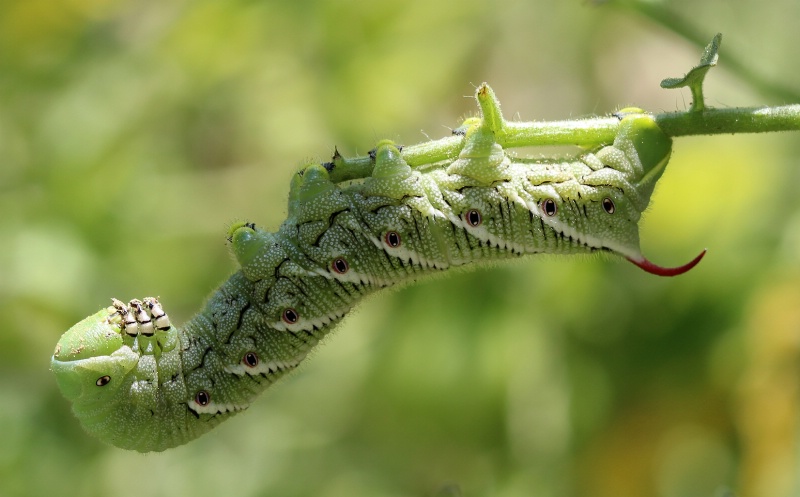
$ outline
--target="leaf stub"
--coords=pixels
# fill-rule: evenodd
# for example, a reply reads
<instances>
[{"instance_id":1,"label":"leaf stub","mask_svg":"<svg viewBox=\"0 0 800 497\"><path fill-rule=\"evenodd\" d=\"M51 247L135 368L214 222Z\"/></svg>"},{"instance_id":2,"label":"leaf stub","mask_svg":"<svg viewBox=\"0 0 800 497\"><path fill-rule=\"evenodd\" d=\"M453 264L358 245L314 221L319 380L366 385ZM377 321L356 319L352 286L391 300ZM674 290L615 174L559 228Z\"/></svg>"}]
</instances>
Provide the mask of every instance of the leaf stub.
<instances>
[{"instance_id":1,"label":"leaf stub","mask_svg":"<svg viewBox=\"0 0 800 497\"><path fill-rule=\"evenodd\" d=\"M705 105L703 93L703 86L704 80L710 68L716 66L718 59L718 52L721 44L722 34L718 32L707 47L706 45L699 64L691 69L687 74L680 78L667 78L661 81L660 87L667 89L672 89L684 87L689 87L693 100L690 108L690 112L698 112L705 109Z\"/></svg>"}]
</instances>

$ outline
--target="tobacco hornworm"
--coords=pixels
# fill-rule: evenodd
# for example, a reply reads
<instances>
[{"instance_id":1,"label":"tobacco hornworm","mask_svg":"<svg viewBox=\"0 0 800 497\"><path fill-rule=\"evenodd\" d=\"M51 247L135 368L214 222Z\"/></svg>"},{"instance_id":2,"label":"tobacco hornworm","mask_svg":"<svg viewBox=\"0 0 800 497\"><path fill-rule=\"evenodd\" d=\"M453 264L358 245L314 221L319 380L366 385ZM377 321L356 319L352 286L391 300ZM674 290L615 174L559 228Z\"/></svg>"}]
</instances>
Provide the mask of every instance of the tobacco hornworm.
<instances>
[{"instance_id":1,"label":"tobacco hornworm","mask_svg":"<svg viewBox=\"0 0 800 497\"><path fill-rule=\"evenodd\" d=\"M132 300L127 304L115 299L110 306L81 321L62 336L51 362L59 386L87 432L119 447L141 451L160 451L192 440L249 405L254 397L296 365L362 297L382 288L461 265L538 253L570 254L604 251L620 255L650 273L667 276L680 274L697 265L704 252L683 267L659 268L641 255L637 224L669 159L672 143L651 117L636 108L622 113L614 143L570 160L536 160L511 157L502 146L512 132L491 89L483 84L476 93L483 117L468 119L457 131L453 156L409 166L400 147L382 140L368 157L348 160L336 153L330 163L309 165L292 177L287 220L273 233L246 223L236 223L227 236L241 269L221 286L197 315L181 327L173 326L157 299Z\"/></svg>"}]
</instances>

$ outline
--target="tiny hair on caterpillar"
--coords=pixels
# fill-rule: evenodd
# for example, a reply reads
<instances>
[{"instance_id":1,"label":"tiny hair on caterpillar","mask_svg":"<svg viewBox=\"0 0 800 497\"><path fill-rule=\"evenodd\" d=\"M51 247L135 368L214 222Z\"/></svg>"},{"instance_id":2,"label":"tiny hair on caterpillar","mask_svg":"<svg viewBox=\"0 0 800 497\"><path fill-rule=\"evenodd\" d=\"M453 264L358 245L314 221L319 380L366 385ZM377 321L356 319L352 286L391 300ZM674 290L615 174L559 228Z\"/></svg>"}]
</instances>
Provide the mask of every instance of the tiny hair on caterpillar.
<instances>
[{"instance_id":1,"label":"tiny hair on caterpillar","mask_svg":"<svg viewBox=\"0 0 800 497\"><path fill-rule=\"evenodd\" d=\"M485 83L475 91L482 116L466 119L440 147L401 147L388 140L380 141L366 157L344 158L337 150L330 162L308 165L291 177L287 219L273 232L245 222L233 224L226 237L240 268L212 294L203 309L180 327L171 322L162 302L151 297L126 301L117 300L71 327L58 342L50 364L59 386L85 430L108 444L141 452L160 451L189 442L247 407L259 393L300 364L314 346L365 296L381 289L460 266L542 253L569 254L604 252L619 256L654 275L675 276L689 271L703 258L705 250L684 265L667 269L648 261L640 251L638 222L671 156L672 142L650 115L639 109L624 109L612 117L618 125L613 142L568 158L524 158L507 152L518 143L519 128L503 119L497 98Z\"/></svg>"}]
</instances>

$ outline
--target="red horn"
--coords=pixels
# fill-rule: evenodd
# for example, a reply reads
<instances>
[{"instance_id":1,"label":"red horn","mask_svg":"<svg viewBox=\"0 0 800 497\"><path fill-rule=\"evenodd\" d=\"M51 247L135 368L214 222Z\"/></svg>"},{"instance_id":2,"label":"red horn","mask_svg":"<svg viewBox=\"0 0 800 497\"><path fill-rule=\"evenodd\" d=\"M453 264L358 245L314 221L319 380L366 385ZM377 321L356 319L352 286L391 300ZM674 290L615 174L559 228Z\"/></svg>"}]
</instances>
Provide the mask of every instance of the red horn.
<instances>
[{"instance_id":1,"label":"red horn","mask_svg":"<svg viewBox=\"0 0 800 497\"><path fill-rule=\"evenodd\" d=\"M704 256L706 252L706 248L702 252L691 261L684 265L672 268L659 266L651 262L642 256L640 261L630 258L626 258L631 262L640 268L649 273L660 276L676 276L687 272L697 265Z\"/></svg>"}]
</instances>

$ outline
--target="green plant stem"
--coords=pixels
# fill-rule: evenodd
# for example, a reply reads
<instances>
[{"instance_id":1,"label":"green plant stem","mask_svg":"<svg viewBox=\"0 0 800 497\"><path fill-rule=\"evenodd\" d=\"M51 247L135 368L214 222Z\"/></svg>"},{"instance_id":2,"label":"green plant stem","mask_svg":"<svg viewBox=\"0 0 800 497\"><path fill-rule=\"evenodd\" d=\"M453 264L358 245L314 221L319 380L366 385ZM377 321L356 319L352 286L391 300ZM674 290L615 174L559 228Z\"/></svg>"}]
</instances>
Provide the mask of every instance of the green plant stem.
<instances>
[{"instance_id":1,"label":"green plant stem","mask_svg":"<svg viewBox=\"0 0 800 497\"><path fill-rule=\"evenodd\" d=\"M699 112L676 112L659 114L654 116L659 125L665 133L673 137L693 135L702 135L769 132L782 131L800 131L800 104L791 105L774 107L709 109Z\"/></svg>"},{"instance_id":2,"label":"green plant stem","mask_svg":"<svg viewBox=\"0 0 800 497\"><path fill-rule=\"evenodd\" d=\"M699 135L772 132L781 131L800 131L800 104L786 106L751 108L706 109L702 111L674 112L653 115L655 119L666 134L673 137ZM586 119L543 122L506 122L497 137L498 143L505 148L558 145L575 145L583 147L595 147L613 142L620 120L613 116ZM451 136L436 140L404 147L401 152L404 159L412 167L455 159L461 151L463 136ZM348 158L336 156L330 173L332 181L338 182L367 177L371 174L374 161L368 156Z\"/></svg>"},{"instance_id":3,"label":"green plant stem","mask_svg":"<svg viewBox=\"0 0 800 497\"><path fill-rule=\"evenodd\" d=\"M800 104L773 107L710 109L693 112L672 112L653 115L659 125L666 134L673 137L696 135L751 133L786 131L800 131ZM615 137L620 120L614 116L567 121L512 123L507 124L505 136L498 137L498 142L505 148L528 146L561 145L571 144L587 147L611 143Z\"/></svg>"},{"instance_id":4,"label":"green plant stem","mask_svg":"<svg viewBox=\"0 0 800 497\"><path fill-rule=\"evenodd\" d=\"M563 121L539 122L515 122L507 123L506 135L497 141L505 148L547 145L562 145L593 146L611 143L616 135L620 120L613 116L595 118Z\"/></svg>"}]
</instances>

